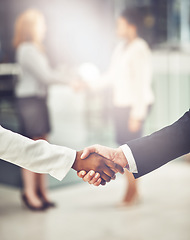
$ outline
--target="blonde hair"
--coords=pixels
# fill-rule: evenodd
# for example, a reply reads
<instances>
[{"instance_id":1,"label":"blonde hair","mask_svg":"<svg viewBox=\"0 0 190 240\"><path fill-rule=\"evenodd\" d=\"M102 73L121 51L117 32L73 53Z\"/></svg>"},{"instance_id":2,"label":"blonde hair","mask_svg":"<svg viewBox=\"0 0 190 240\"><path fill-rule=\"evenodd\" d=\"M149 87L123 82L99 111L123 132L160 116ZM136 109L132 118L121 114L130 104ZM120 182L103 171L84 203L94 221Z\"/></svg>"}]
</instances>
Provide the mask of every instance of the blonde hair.
<instances>
[{"instance_id":1,"label":"blonde hair","mask_svg":"<svg viewBox=\"0 0 190 240\"><path fill-rule=\"evenodd\" d=\"M17 18L15 23L14 30L13 46L16 48L22 43L25 42L32 42L39 46L41 48L43 48L41 42L40 43L37 37L37 32L36 30L39 23L44 17L42 13L39 11L35 9L29 9L24 12Z\"/></svg>"}]
</instances>

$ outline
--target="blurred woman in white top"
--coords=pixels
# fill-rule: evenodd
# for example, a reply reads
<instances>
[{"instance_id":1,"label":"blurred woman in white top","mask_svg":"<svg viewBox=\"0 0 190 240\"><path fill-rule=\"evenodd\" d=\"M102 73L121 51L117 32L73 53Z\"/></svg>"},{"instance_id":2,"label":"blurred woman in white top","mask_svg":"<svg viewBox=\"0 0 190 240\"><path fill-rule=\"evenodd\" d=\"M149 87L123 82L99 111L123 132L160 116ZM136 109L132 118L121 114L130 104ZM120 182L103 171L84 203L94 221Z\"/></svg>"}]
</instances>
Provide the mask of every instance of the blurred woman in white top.
<instances>
[{"instance_id":1,"label":"blurred woman in white top","mask_svg":"<svg viewBox=\"0 0 190 240\"><path fill-rule=\"evenodd\" d=\"M120 146L130 140L141 137L143 129L143 124L154 101L154 97L151 86L152 79L151 52L149 46L143 39L139 37L139 29L141 28L142 20L141 14L137 8L132 8L130 9L125 9L121 14L117 21L117 33L121 40L114 52L109 70L105 77L107 79L112 82L113 86L114 124L115 122L116 136L116 141ZM137 183L132 174L127 171L126 174L128 181L128 187L123 200L123 205L129 205L134 203L138 197Z\"/></svg>"},{"instance_id":2,"label":"blurred woman in white top","mask_svg":"<svg viewBox=\"0 0 190 240\"><path fill-rule=\"evenodd\" d=\"M50 131L50 127L48 110L46 102L48 86L53 83L63 83L63 78L59 72L57 72L51 68L48 62L43 45L43 41L45 36L46 30L45 20L43 14L37 10L33 9L28 9L17 18L15 26L14 38L13 42L16 49L16 60L20 66L22 71L16 89L17 103L21 129L21 134L34 140L41 139L47 140L47 135ZM52 207L55 205L48 199L45 179L45 175L31 172L25 169L22 170L23 184L23 193L22 198L26 205L37 210L42 210L48 207Z\"/></svg>"}]
</instances>

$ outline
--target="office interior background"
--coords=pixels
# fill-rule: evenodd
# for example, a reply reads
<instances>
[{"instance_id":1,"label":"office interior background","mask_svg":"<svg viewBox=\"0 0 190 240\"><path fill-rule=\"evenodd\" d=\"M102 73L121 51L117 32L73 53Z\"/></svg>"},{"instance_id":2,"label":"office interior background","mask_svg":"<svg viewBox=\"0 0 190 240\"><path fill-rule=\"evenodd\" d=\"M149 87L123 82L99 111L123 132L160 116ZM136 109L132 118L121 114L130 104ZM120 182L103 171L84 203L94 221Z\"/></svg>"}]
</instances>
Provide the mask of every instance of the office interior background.
<instances>
[{"instance_id":1,"label":"office interior background","mask_svg":"<svg viewBox=\"0 0 190 240\"><path fill-rule=\"evenodd\" d=\"M15 54L12 44L15 18L22 12L29 7L39 8L44 14L47 22L47 36L45 42L45 48L52 67L67 68L77 71L85 64L90 66L89 74L94 74L92 65L101 73L105 72L109 64L112 51L117 41L115 34L116 19L121 10L128 6L136 6L141 8L144 14L143 31L143 36L150 46L153 54L153 88L155 96L155 103L145 124L144 135L149 134L175 121L190 107L190 0L56 0L52 1L42 0L16 0L0 0L0 124L13 131L19 132L19 124L15 107L15 101L14 89L19 72L15 60ZM180 190L168 198L167 207L158 204L158 210L153 206L154 198L148 199L151 204L140 210L141 214L137 221L139 233L135 233L136 220L134 216L139 216L138 208L125 211L120 210L115 212L110 207L113 191L118 192L116 182L104 189L96 190L84 184L77 177L75 172L71 171L61 183L49 176L49 189L57 197L64 196L66 203L60 201L58 209L49 216L37 214L30 217L29 213L19 212L20 208L18 197L18 192L22 185L21 177L19 168L3 161L0 162L0 200L2 197L2 206L0 202L0 240L12 239L9 228L14 230L14 239L32 239L60 239L64 238L68 239L81 238L83 233L81 229L86 230L83 239L116 239L120 240L127 239L149 239L149 237L156 239L190 239L190 222L188 218L190 211L190 192L186 188L190 179L190 166L183 165L184 159L179 159L176 164L182 164L182 173L177 173L178 165L170 168L166 167L159 176L166 176L170 171L168 189L174 192L174 187L169 184L174 182ZM48 104L50 111L52 130L49 136L49 141L54 144L63 145L79 150L89 145L97 143L116 148L115 135L111 114L112 110L111 98L112 93L110 88L96 92L74 91L67 86L54 85L50 87ZM167 198L169 192L162 177L159 186L158 180L153 179L149 190L145 189L145 196L148 191L154 192L157 186L161 203L163 195ZM79 202L85 201L85 193L92 205L76 203L71 214L66 206L61 206L76 198L73 192L78 196ZM32 231L20 229L15 216L19 216L20 222L24 216L30 222L26 227L35 226ZM96 228L85 222L82 214L91 219L93 213L100 223ZM50 217L61 220L63 214L63 224L69 227L66 231L61 230L60 222L56 224L50 221ZM120 226L115 222L112 232L106 224L109 219L119 219ZM187 198L185 204L178 206L179 192ZM167 228L168 222L178 217L182 224L171 225ZM158 226L146 232L144 228L148 229L152 220ZM169 208L170 214L166 214L168 207L173 204L173 208L182 209L176 212ZM177 179L173 181L173 174L177 178L182 177L182 185L178 185ZM151 177L141 180L146 187ZM147 219L147 224L140 223L150 215L151 219ZM50 227L51 231L47 235L43 232ZM86 226L80 227L80 217ZM178 229L176 235L172 235L173 228ZM10 203L6 200L6 195L12 199ZM125 233L125 224L130 226ZM76 231L76 236L72 231L72 226ZM107 199L109 207L105 207ZM42 229L37 225L42 223ZM9 225L10 218L13 225ZM153 216L150 212L153 207ZM104 195L110 196L108 200ZM103 202L100 201L103 194ZM171 202L175 198L175 204ZM159 218L158 222L153 218ZM11 195L16 198L15 202ZM68 219L64 218L65 213ZM80 187L82 192L80 196Z\"/></svg>"}]
</instances>

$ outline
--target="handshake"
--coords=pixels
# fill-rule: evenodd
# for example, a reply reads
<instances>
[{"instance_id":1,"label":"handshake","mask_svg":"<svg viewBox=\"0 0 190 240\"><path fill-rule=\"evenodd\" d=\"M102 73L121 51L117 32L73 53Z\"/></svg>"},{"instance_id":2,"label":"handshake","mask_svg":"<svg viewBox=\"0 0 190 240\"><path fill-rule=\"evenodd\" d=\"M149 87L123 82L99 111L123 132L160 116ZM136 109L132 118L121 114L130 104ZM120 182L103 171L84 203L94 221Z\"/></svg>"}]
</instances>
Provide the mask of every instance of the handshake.
<instances>
[{"instance_id":1,"label":"handshake","mask_svg":"<svg viewBox=\"0 0 190 240\"><path fill-rule=\"evenodd\" d=\"M94 186L105 185L107 181L108 182L115 179L116 178L115 174L118 172L122 174L124 173L124 167L128 166L128 163L126 158L121 148L118 148L114 149L106 147L99 145L94 145L86 148L82 151L77 152L75 161L72 167L73 169L77 171L77 175L85 181L91 183L89 184L94 184Z\"/></svg>"}]
</instances>

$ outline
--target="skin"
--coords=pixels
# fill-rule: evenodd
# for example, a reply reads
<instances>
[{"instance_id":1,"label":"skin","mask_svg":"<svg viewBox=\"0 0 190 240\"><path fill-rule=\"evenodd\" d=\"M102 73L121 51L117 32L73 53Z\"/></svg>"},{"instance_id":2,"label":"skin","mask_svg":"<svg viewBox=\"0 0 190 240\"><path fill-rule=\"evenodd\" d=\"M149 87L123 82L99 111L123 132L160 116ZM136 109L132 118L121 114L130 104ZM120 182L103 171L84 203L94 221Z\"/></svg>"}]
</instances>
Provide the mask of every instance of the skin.
<instances>
[{"instance_id":1,"label":"skin","mask_svg":"<svg viewBox=\"0 0 190 240\"><path fill-rule=\"evenodd\" d=\"M38 21L38 24L37 24L35 29L36 39L37 42L41 43L43 42L45 38L46 32L47 28L46 30L46 25L45 20L43 16L41 16Z\"/></svg>"},{"instance_id":2,"label":"skin","mask_svg":"<svg viewBox=\"0 0 190 240\"><path fill-rule=\"evenodd\" d=\"M94 184L96 181L100 182L100 176L103 181L101 181L104 186L105 184L105 182L110 182L112 178L113 180L115 177L115 173L119 172L123 174L124 172L123 168L119 165L110 160L109 160L102 156L94 152L90 153L91 152L88 152L88 156L83 159L81 159L82 152L83 151L77 152L76 158L72 168L78 172L83 170L85 173L86 175L86 172L89 172L89 178L94 177L93 182ZM95 172L97 173L99 174L95 174ZM92 169L93 171L93 172L91 171ZM91 178L90 182L92 180Z\"/></svg>"},{"instance_id":3,"label":"skin","mask_svg":"<svg viewBox=\"0 0 190 240\"><path fill-rule=\"evenodd\" d=\"M126 158L122 150L119 148L114 149L107 147L102 146L97 144L98 145L95 145L85 148L81 157L82 159L86 160L86 159L90 154L95 153L100 155L108 159L110 159L113 163L117 164L123 168L127 166L128 163ZM90 172L85 171L81 171L77 173L80 178L83 178L84 181L94 185L95 186L99 186L101 182L100 181L98 176L95 171L90 173Z\"/></svg>"},{"instance_id":4,"label":"skin","mask_svg":"<svg viewBox=\"0 0 190 240\"><path fill-rule=\"evenodd\" d=\"M132 24L129 23L125 18L121 17L119 17L117 21L117 27L116 31L118 36L119 37L125 40L127 40L128 43L133 41L134 39L138 37L137 30L136 26Z\"/></svg>"},{"instance_id":5,"label":"skin","mask_svg":"<svg viewBox=\"0 0 190 240\"><path fill-rule=\"evenodd\" d=\"M130 118L128 124L128 128L129 126L130 131L135 133L135 132L139 131L140 127L141 129L142 121L139 120L134 118Z\"/></svg>"}]
</instances>

